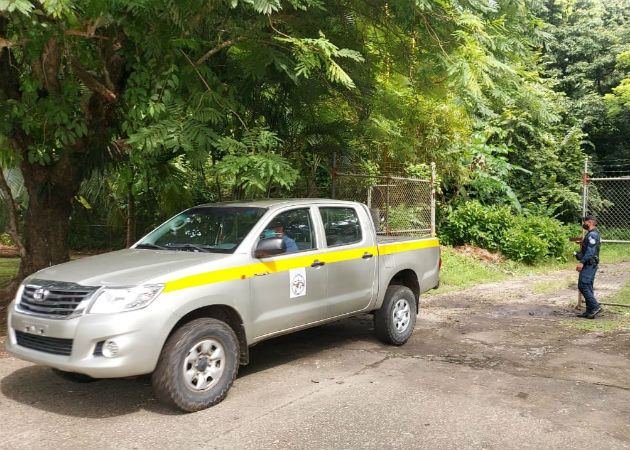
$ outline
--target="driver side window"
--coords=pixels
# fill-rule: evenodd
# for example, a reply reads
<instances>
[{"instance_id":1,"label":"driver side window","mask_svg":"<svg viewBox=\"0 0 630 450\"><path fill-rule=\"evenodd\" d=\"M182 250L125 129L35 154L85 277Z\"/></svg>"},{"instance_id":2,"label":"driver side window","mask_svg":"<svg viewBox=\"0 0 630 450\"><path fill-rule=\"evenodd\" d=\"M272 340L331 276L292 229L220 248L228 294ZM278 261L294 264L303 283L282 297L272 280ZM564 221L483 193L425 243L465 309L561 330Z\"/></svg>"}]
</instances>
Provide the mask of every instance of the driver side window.
<instances>
[{"instance_id":1,"label":"driver side window","mask_svg":"<svg viewBox=\"0 0 630 450\"><path fill-rule=\"evenodd\" d=\"M278 237L282 238L286 246L286 253L292 253L302 251L310 250L315 248L315 237L310 212L308 208L303 208L283 212L275 216L266 226L259 239L265 239L273 237Z\"/></svg>"}]
</instances>

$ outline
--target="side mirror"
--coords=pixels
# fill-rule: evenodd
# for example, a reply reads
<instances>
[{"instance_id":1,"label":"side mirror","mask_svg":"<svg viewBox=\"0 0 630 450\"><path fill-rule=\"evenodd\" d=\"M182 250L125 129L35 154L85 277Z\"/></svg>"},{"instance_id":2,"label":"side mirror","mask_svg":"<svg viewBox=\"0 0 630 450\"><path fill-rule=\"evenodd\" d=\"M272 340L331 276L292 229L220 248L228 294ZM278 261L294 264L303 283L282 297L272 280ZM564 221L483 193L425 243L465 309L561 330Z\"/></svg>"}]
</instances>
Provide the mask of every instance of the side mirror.
<instances>
[{"instance_id":1,"label":"side mirror","mask_svg":"<svg viewBox=\"0 0 630 450\"><path fill-rule=\"evenodd\" d=\"M286 245L282 238L268 238L259 241L254 254L256 258L259 258L272 256L285 253L286 249Z\"/></svg>"}]
</instances>

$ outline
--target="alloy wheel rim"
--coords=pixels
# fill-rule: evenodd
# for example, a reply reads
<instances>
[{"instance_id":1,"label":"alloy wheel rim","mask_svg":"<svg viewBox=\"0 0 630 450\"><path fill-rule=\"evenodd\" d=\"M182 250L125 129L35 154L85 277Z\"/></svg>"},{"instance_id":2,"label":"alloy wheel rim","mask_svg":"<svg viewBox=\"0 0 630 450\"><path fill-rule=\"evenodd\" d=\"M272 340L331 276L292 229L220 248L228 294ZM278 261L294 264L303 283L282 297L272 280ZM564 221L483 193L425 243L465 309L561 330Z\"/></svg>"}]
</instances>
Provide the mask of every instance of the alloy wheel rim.
<instances>
[{"instance_id":1,"label":"alloy wheel rim","mask_svg":"<svg viewBox=\"0 0 630 450\"><path fill-rule=\"evenodd\" d=\"M210 389L217 384L224 371L225 363L225 351L223 345L215 339L205 339L200 341L190 348L184 360L182 369L186 386L190 389L196 392L202 392Z\"/></svg>"},{"instance_id":2,"label":"alloy wheel rim","mask_svg":"<svg viewBox=\"0 0 630 450\"><path fill-rule=\"evenodd\" d=\"M406 330L411 320L411 309L409 303L406 299L400 299L395 303L392 314L393 318L393 323L395 328L398 332L402 332Z\"/></svg>"}]
</instances>

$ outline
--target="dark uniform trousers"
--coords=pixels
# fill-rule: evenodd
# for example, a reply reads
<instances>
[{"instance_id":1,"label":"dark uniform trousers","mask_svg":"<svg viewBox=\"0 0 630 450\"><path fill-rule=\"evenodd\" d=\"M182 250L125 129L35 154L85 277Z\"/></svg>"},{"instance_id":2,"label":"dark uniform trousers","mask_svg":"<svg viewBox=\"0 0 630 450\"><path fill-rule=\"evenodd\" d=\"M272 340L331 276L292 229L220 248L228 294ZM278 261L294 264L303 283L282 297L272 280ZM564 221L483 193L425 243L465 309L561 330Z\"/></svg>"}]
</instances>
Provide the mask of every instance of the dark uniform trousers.
<instances>
[{"instance_id":1,"label":"dark uniform trousers","mask_svg":"<svg viewBox=\"0 0 630 450\"><path fill-rule=\"evenodd\" d=\"M586 310L590 312L596 310L599 306L599 304L595 298L593 290L593 282L599 265L584 265L582 269L579 273L578 284L578 288L584 297L586 304Z\"/></svg>"}]
</instances>

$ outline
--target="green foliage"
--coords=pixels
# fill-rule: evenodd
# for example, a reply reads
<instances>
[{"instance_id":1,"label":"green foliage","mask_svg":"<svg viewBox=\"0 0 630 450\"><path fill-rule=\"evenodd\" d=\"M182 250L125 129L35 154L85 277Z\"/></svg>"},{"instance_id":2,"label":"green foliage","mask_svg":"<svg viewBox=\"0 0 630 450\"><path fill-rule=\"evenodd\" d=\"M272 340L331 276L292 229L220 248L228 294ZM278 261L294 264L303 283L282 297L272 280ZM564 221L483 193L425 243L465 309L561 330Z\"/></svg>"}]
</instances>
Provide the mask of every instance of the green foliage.
<instances>
[{"instance_id":1,"label":"green foliage","mask_svg":"<svg viewBox=\"0 0 630 450\"><path fill-rule=\"evenodd\" d=\"M10 236L9 237L8 233L1 233L0 236L0 245L9 246L14 246L14 243Z\"/></svg>"},{"instance_id":2,"label":"green foliage","mask_svg":"<svg viewBox=\"0 0 630 450\"><path fill-rule=\"evenodd\" d=\"M533 263L544 258L547 253L547 249L545 241L538 236L527 233L522 227L518 227L505 233L500 246L501 252L510 258L517 261L522 261L529 264Z\"/></svg>"},{"instance_id":3,"label":"green foliage","mask_svg":"<svg viewBox=\"0 0 630 450\"><path fill-rule=\"evenodd\" d=\"M22 0L0 0L0 56L0 63L12 76L0 78L0 158L5 168L27 163L49 174L32 189L74 199L74 231L105 223L118 234L131 222L144 231L182 207L195 203L236 198L328 194L333 153L365 174L386 174L396 163L407 168L405 176L430 177L430 162L436 163L438 177L437 200L444 215L455 208L444 228L448 240L500 250L502 229L516 230L506 250L523 259L537 259L537 241L517 238L531 232L511 211L572 221L579 217L583 152L592 144L601 156L627 151L629 125L627 94L628 8L621 0L612 0L606 10L594 0L532 2L446 0L441 2L394 0L380 4L310 0L231 0L214 2L159 0L147 2L46 0L40 4ZM390 227L420 228L415 212L391 208ZM67 163L73 167L73 189L55 189L53 171ZM547 247L545 254L556 256L555 245L540 237Z\"/></svg>"},{"instance_id":4,"label":"green foliage","mask_svg":"<svg viewBox=\"0 0 630 450\"><path fill-rule=\"evenodd\" d=\"M428 213L428 207L410 207L406 205L400 205L390 208L388 217L389 229L393 231L426 229L431 225L420 219L423 217L427 217Z\"/></svg>"},{"instance_id":5,"label":"green foliage","mask_svg":"<svg viewBox=\"0 0 630 450\"><path fill-rule=\"evenodd\" d=\"M272 188L275 183L285 190L291 188L296 181L299 173L286 158L275 152L276 148L282 143L274 133L265 128L261 128L246 132L240 141L230 138L220 138L216 147L226 155L212 167L211 173L221 178L224 183L232 187L236 198L253 198L263 196L269 197Z\"/></svg>"},{"instance_id":6,"label":"green foliage","mask_svg":"<svg viewBox=\"0 0 630 450\"><path fill-rule=\"evenodd\" d=\"M497 206L487 207L483 206L477 201L471 201L465 203L451 213L439 231L439 235L445 244L458 246L468 244L494 251L498 250L505 234L515 226L516 220L508 206Z\"/></svg>"},{"instance_id":7,"label":"green foliage","mask_svg":"<svg viewBox=\"0 0 630 450\"><path fill-rule=\"evenodd\" d=\"M451 213L439 231L439 235L444 243L452 245L461 245L468 244L493 251L499 251L515 261L523 261L529 265L547 258L565 259L569 246L569 230L554 218L532 216L526 217L512 215L509 207L485 207L475 201L470 201L462 205Z\"/></svg>"},{"instance_id":8,"label":"green foliage","mask_svg":"<svg viewBox=\"0 0 630 450\"><path fill-rule=\"evenodd\" d=\"M293 54L297 62L296 67L296 76L310 77L313 71L322 69L331 81L341 84L348 88L355 88L353 80L349 76L334 59L335 57L348 58L354 61L363 62L364 59L359 52L347 49L340 49L329 41L320 30L318 39L306 38L276 37L276 40L288 43L292 45L294 49Z\"/></svg>"},{"instance_id":9,"label":"green foliage","mask_svg":"<svg viewBox=\"0 0 630 450\"><path fill-rule=\"evenodd\" d=\"M555 90L566 94L567 122L579 126L587 134L583 144L585 150L597 156L599 160L626 158L630 149L630 106L623 106L624 87L627 83L628 71L624 64L624 53L630 49L630 4L624 0L612 0L605 3L595 0L579 0L575 2L553 0L546 3L546 7L539 14L550 23L549 30L552 37L545 49L543 59L546 75L555 79Z\"/></svg>"},{"instance_id":10,"label":"green foliage","mask_svg":"<svg viewBox=\"0 0 630 450\"><path fill-rule=\"evenodd\" d=\"M272 152L263 152L250 155L237 156L233 155L226 156L215 166L217 174L223 177L228 183L236 186L239 192L244 193L238 198L250 198L265 195L271 188L273 183L277 183L284 188L289 188L295 183L297 176L297 171L281 156Z\"/></svg>"},{"instance_id":11,"label":"green foliage","mask_svg":"<svg viewBox=\"0 0 630 450\"><path fill-rule=\"evenodd\" d=\"M472 135L468 148L470 160L467 164L471 171L466 193L469 197L474 198L483 203L490 203L499 204L504 200L511 203L517 211L521 212L521 205L516 194L509 183L515 171L520 172L521 177L530 176L532 172L508 161L508 154L512 151L504 144L488 144L489 134L477 132Z\"/></svg>"}]
</instances>

